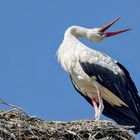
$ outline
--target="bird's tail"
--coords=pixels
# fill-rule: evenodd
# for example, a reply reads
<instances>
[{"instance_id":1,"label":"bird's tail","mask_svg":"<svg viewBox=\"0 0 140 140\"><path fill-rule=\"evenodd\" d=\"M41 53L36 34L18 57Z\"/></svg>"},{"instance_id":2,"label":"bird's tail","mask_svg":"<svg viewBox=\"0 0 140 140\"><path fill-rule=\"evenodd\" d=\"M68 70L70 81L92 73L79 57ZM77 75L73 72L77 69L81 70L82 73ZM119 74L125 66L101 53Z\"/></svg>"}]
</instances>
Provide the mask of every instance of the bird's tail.
<instances>
[{"instance_id":1,"label":"bird's tail","mask_svg":"<svg viewBox=\"0 0 140 140\"><path fill-rule=\"evenodd\" d=\"M134 131L134 133L138 134L136 133L140 132L140 120L137 116L137 114L135 114L132 110L125 106L113 106L106 101L104 99L103 103L104 101L104 105L105 107L103 113L106 116L114 120L117 124L122 125L131 126L135 126L130 129ZM140 116L140 111L139 114Z\"/></svg>"},{"instance_id":2,"label":"bird's tail","mask_svg":"<svg viewBox=\"0 0 140 140\"><path fill-rule=\"evenodd\" d=\"M132 128L135 133L138 133L136 132L140 131L140 110L136 109L138 108L136 106L135 108L131 105L140 104L140 100L135 101L135 104L131 102L126 102L126 103L122 100L120 99L122 98L119 98L114 94L107 89L106 88L102 88L102 94L103 102L105 107L103 113L106 116L112 119L117 122L117 123L121 125L125 125L134 126L134 128ZM128 94L129 93L125 94L128 95ZM140 96L136 97L139 98L139 97ZM133 101L132 98L131 101ZM129 92L128 90L127 92Z\"/></svg>"}]
</instances>

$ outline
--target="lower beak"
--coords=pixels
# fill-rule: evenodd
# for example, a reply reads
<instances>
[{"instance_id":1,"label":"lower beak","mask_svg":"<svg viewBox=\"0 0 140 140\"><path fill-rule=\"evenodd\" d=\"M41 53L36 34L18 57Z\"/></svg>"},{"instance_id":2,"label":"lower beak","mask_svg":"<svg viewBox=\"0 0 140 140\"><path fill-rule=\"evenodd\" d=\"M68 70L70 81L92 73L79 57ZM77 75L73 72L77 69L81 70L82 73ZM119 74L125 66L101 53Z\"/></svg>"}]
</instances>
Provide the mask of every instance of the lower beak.
<instances>
[{"instance_id":1,"label":"lower beak","mask_svg":"<svg viewBox=\"0 0 140 140\"><path fill-rule=\"evenodd\" d=\"M105 34L106 37L108 37L116 35L127 31L131 30L131 28L129 28L117 31L113 32L109 32L105 33L104 32L115 23L122 18L119 18L121 17L118 18L113 21L112 21L106 25L100 28L99 32L101 32Z\"/></svg>"}]
</instances>

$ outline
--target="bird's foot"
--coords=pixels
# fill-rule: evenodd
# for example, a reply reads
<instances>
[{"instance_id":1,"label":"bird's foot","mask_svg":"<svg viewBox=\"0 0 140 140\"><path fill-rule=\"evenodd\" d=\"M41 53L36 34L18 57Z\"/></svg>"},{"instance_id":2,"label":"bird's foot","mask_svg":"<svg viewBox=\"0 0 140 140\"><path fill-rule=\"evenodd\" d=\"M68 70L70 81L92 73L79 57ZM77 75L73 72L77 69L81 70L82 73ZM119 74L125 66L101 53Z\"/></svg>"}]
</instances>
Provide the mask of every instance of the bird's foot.
<instances>
[{"instance_id":1,"label":"bird's foot","mask_svg":"<svg viewBox=\"0 0 140 140\"><path fill-rule=\"evenodd\" d=\"M95 120L96 122L100 121L100 117L99 116L95 116Z\"/></svg>"}]
</instances>

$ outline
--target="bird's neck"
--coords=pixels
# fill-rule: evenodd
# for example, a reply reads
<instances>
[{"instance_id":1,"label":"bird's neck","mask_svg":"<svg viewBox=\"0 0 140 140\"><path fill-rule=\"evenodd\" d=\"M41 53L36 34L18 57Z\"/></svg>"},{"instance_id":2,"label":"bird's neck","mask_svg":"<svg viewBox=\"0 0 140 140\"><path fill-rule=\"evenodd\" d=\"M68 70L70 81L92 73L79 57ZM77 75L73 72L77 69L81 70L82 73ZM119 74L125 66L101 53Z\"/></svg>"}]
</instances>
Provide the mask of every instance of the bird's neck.
<instances>
[{"instance_id":1,"label":"bird's neck","mask_svg":"<svg viewBox=\"0 0 140 140\"><path fill-rule=\"evenodd\" d=\"M65 37L69 37L73 36L77 38L84 37L85 38L89 37L87 36L88 30L89 29L79 26L73 26L69 27L65 33Z\"/></svg>"},{"instance_id":2,"label":"bird's neck","mask_svg":"<svg viewBox=\"0 0 140 140\"><path fill-rule=\"evenodd\" d=\"M64 39L57 52L58 60L61 64L64 69L69 72L70 72L70 70L73 64L73 62L77 62L74 60L76 59L75 54L77 48L78 51L78 49L82 47L82 48L86 46L82 44L77 38L81 37L85 37L86 39L87 33L87 29L79 26L71 26L73 27L69 27L66 31L64 35ZM70 65L67 65L68 64Z\"/></svg>"}]
</instances>

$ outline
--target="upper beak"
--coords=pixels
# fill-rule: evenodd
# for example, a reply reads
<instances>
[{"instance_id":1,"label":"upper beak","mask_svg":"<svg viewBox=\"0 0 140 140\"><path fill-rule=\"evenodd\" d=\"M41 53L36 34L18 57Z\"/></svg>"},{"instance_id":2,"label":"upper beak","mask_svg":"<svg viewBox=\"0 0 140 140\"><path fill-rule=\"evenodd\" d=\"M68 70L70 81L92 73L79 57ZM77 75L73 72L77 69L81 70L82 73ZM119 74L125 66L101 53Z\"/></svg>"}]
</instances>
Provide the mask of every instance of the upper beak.
<instances>
[{"instance_id":1,"label":"upper beak","mask_svg":"<svg viewBox=\"0 0 140 140\"><path fill-rule=\"evenodd\" d=\"M101 29L98 31L101 32L105 34L106 38L107 37L119 34L127 31L131 30L131 28L129 28L117 31L104 33L109 27L110 27L119 20L122 18L120 17L116 19L115 20L110 22L106 25L105 24L102 28L101 26Z\"/></svg>"}]
</instances>

